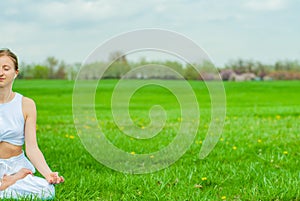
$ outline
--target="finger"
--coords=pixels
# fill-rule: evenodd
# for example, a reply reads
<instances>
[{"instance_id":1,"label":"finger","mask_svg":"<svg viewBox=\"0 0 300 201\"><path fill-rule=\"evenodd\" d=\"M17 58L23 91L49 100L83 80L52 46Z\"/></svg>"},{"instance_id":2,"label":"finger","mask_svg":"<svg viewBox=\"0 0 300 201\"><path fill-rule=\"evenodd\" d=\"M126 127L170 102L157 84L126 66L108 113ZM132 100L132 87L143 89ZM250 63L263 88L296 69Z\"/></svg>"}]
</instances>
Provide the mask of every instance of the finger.
<instances>
[{"instance_id":1,"label":"finger","mask_svg":"<svg viewBox=\"0 0 300 201\"><path fill-rule=\"evenodd\" d=\"M52 176L55 178L58 178L58 172L53 172Z\"/></svg>"},{"instance_id":2,"label":"finger","mask_svg":"<svg viewBox=\"0 0 300 201\"><path fill-rule=\"evenodd\" d=\"M59 178L59 183L63 183L64 181L64 179L61 175Z\"/></svg>"},{"instance_id":3,"label":"finger","mask_svg":"<svg viewBox=\"0 0 300 201\"><path fill-rule=\"evenodd\" d=\"M60 176L60 177L57 178L54 184L58 184L64 182L64 178Z\"/></svg>"}]
</instances>

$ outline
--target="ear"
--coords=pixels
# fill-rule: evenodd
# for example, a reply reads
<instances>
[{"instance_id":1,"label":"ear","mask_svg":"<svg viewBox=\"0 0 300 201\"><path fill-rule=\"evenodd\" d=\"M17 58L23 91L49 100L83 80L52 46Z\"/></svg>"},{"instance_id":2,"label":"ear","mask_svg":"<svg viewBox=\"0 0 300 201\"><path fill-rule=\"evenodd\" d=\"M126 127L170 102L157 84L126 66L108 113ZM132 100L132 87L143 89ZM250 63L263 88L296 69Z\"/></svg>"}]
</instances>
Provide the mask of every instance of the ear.
<instances>
[{"instance_id":1,"label":"ear","mask_svg":"<svg viewBox=\"0 0 300 201\"><path fill-rule=\"evenodd\" d=\"M14 80L16 78L19 72L20 71L16 70L16 75L15 73Z\"/></svg>"}]
</instances>

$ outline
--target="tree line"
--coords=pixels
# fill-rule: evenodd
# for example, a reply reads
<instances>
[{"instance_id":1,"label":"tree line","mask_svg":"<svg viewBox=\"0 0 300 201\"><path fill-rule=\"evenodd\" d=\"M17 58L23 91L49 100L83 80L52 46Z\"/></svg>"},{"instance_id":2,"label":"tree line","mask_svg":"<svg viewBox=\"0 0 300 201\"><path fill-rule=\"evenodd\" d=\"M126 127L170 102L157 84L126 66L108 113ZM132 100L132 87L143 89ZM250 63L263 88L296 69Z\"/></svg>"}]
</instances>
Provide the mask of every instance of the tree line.
<instances>
[{"instance_id":1,"label":"tree line","mask_svg":"<svg viewBox=\"0 0 300 201\"><path fill-rule=\"evenodd\" d=\"M215 67L211 62L205 61L200 64L183 64L176 61L147 61L144 59L135 62L127 61L126 57L116 53L113 54L108 62L97 62L86 64L82 66L80 63L68 64L53 57L48 57L44 62L37 64L21 64L19 76L20 79L62 79L75 80L78 74L80 79L99 79L99 77L106 79L118 79L122 78L135 79L176 79L199 80L215 80L220 78L224 80L300 80L300 65L299 61L292 61L288 60L275 62L273 65L268 64L264 64L258 61L237 59L229 62L222 68ZM160 66L155 71L151 70L155 66ZM81 68L81 73L79 74L78 73Z\"/></svg>"}]
</instances>

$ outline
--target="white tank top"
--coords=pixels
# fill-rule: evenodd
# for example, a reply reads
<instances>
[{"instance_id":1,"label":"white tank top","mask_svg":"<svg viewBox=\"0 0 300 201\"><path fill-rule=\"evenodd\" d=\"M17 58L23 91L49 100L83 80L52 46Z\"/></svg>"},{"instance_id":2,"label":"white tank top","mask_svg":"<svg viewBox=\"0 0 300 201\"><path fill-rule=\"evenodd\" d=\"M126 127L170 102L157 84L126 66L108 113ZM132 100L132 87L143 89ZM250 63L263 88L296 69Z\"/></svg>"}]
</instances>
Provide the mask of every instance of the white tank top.
<instances>
[{"instance_id":1,"label":"white tank top","mask_svg":"<svg viewBox=\"0 0 300 201\"><path fill-rule=\"evenodd\" d=\"M24 122L25 122L22 109L22 95L18 93L15 93L15 97L10 102L2 104L0 104L0 142L4 141L10 143L14 145L18 145L20 146L24 144Z\"/></svg>"}]
</instances>

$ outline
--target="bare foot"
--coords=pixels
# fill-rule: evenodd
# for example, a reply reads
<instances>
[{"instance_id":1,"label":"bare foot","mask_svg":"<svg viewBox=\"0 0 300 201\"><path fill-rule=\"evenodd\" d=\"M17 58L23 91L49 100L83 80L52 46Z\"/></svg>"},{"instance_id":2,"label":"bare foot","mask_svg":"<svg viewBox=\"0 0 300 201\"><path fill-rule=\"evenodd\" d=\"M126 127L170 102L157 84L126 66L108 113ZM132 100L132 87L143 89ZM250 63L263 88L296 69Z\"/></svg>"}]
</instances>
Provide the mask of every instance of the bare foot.
<instances>
[{"instance_id":1,"label":"bare foot","mask_svg":"<svg viewBox=\"0 0 300 201\"><path fill-rule=\"evenodd\" d=\"M23 168L18 171L18 172L11 175L4 175L1 182L2 182L0 187L0 191L4 190L15 183L17 181L25 177L29 174L32 174L32 171L28 169L24 168Z\"/></svg>"}]
</instances>

